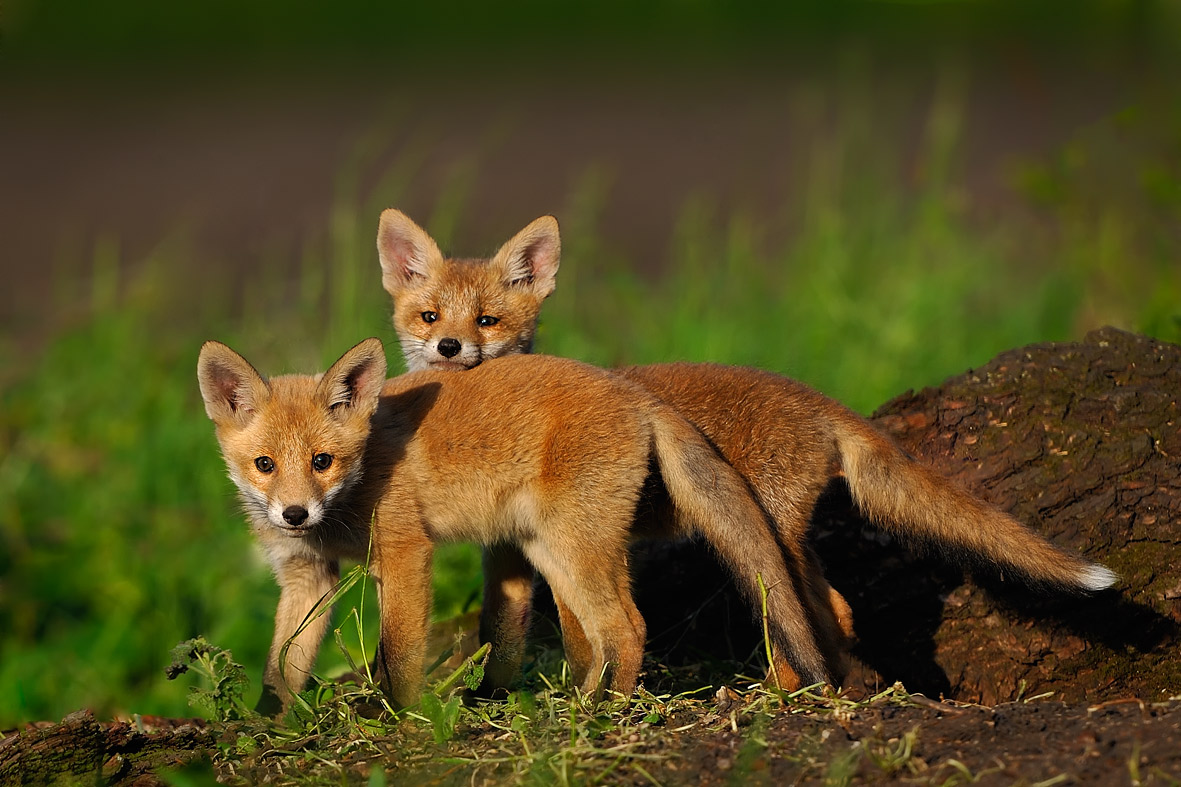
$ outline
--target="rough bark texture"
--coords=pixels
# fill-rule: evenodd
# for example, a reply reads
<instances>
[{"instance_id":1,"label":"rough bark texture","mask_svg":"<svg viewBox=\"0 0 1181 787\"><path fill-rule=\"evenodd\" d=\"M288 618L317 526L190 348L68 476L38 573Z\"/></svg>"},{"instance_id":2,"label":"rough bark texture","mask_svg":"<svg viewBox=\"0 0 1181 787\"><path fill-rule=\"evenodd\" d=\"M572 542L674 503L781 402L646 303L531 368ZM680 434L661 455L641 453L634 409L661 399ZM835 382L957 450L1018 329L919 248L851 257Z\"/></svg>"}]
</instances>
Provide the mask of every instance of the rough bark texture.
<instances>
[{"instance_id":1,"label":"rough bark texture","mask_svg":"<svg viewBox=\"0 0 1181 787\"><path fill-rule=\"evenodd\" d=\"M1078 343L1042 344L1005 352L985 366L918 393L909 392L884 405L871 419L913 454L1065 548L1076 550L1120 573L1116 590L1087 597L1034 590L983 569L969 579L948 554L895 544L856 513L842 482L834 482L823 498L812 524L828 578L854 607L856 665L846 683L856 693L886 687L899 680L912 692L991 704L1050 692L1065 701L1096 701L1136 695L1150 701L1181 695L1181 659L1177 659L1181 612L1181 347L1105 328ZM700 553L678 547L674 561L663 549L642 554L637 590L656 646L685 642L686 628L664 611L701 603L692 640L718 654L747 658L751 644L744 603L726 594L703 600L727 585Z\"/></svg>"},{"instance_id":2,"label":"rough bark texture","mask_svg":"<svg viewBox=\"0 0 1181 787\"><path fill-rule=\"evenodd\" d=\"M136 726L123 722L99 723L90 711L79 711L69 715L58 724L34 724L17 734L0 738L0 785L91 784L163 785L159 771L181 767L195 759L211 754L216 742L214 735L202 721L187 719L180 720L145 717Z\"/></svg>"},{"instance_id":3,"label":"rough bark texture","mask_svg":"<svg viewBox=\"0 0 1181 787\"><path fill-rule=\"evenodd\" d=\"M1151 701L1181 694L1181 662L1177 659L1181 600L1181 348L1109 328L1089 334L1083 343L1034 345L1002 354L987 365L931 389L898 397L877 411L873 420L912 453L1061 545L1084 553L1121 574L1117 590L1092 597L1045 596L981 572L972 585L938 565L865 541L846 562L826 546L829 573L854 606L860 644L856 652L866 665L855 677L863 682L898 677L911 689L990 704L1050 690L1063 700L1096 700L1135 695ZM852 523L847 515L819 521L818 534L841 532L845 544Z\"/></svg>"}]
</instances>

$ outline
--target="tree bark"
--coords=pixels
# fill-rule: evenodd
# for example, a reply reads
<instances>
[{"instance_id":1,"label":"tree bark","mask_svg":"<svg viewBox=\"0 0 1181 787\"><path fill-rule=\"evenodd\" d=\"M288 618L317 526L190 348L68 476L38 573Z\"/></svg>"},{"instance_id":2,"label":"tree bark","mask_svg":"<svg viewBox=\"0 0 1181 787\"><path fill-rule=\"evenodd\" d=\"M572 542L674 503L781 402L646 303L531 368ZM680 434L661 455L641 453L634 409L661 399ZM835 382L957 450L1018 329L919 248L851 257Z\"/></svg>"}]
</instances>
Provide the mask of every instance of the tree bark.
<instances>
[{"instance_id":1,"label":"tree bark","mask_svg":"<svg viewBox=\"0 0 1181 787\"><path fill-rule=\"evenodd\" d=\"M1090 333L1082 343L1035 345L1001 354L987 365L930 389L897 397L874 414L874 421L909 451L1062 546L1081 552L1121 574L1116 590L1089 597L1038 594L983 572L975 584L961 584L956 573L933 561L912 558L894 550L861 549L857 556L881 567L861 581L827 551L833 581L852 597L861 643L856 651L867 667L856 675L863 683L898 676L911 689L989 704L1053 690L1057 699L1091 701L1133 695L1153 701L1181 694L1181 663L1176 659L1181 606L1181 437L1181 347L1109 328ZM848 518L820 524L818 533L852 529Z\"/></svg>"},{"instance_id":2,"label":"tree bark","mask_svg":"<svg viewBox=\"0 0 1181 787\"><path fill-rule=\"evenodd\" d=\"M161 769L176 769L213 752L216 742L214 735L203 722L194 720L145 719L136 727L124 722L99 723L90 711L79 711L66 716L60 724L30 726L19 733L0 739L0 785L96 784L161 785L165 784L158 774Z\"/></svg>"},{"instance_id":3,"label":"tree bark","mask_svg":"<svg viewBox=\"0 0 1181 787\"><path fill-rule=\"evenodd\" d=\"M831 484L813 518L813 535L830 581L852 604L856 636L854 667L845 684L854 695L872 692L901 681L910 692L988 704L1045 694L1067 701L1098 701L1134 695L1151 701L1181 694L1181 659L1177 658L1181 617L1181 459L1181 347L1108 328L1089 334L1082 343L1040 344L1005 352L984 366L917 393L908 392L880 407L871 420L906 450L1058 544L1106 565L1121 575L1116 589L1089 596L1035 590L984 568L968 581L964 569L933 547L921 552L895 543L858 514L842 481ZM658 547L641 552L636 587L655 644L675 660L674 643L742 659L752 651L748 613L700 548L677 547L672 553ZM682 619L686 608L697 610L687 628Z\"/></svg>"}]
</instances>

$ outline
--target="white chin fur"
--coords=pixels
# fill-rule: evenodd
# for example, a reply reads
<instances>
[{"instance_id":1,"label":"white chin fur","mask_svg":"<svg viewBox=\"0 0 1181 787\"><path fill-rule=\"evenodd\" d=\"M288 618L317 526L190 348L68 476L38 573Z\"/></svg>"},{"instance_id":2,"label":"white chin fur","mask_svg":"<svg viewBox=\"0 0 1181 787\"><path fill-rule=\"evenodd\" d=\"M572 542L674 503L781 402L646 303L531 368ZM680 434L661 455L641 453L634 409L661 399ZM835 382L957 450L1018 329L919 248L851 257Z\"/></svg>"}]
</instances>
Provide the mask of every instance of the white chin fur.
<instances>
[{"instance_id":1,"label":"white chin fur","mask_svg":"<svg viewBox=\"0 0 1181 787\"><path fill-rule=\"evenodd\" d=\"M440 354L436 354L429 359L428 365L432 368L436 368L440 366L460 368L471 368L478 365L480 359L478 355L465 353L449 358L445 357Z\"/></svg>"},{"instance_id":2,"label":"white chin fur","mask_svg":"<svg viewBox=\"0 0 1181 787\"><path fill-rule=\"evenodd\" d=\"M283 519L283 511L291 504L272 500L267 511L268 519L271 525L288 530L291 526ZM320 501L311 501L303 505L308 513L307 520L300 526L305 529L317 526L323 517L324 507Z\"/></svg>"}]
</instances>

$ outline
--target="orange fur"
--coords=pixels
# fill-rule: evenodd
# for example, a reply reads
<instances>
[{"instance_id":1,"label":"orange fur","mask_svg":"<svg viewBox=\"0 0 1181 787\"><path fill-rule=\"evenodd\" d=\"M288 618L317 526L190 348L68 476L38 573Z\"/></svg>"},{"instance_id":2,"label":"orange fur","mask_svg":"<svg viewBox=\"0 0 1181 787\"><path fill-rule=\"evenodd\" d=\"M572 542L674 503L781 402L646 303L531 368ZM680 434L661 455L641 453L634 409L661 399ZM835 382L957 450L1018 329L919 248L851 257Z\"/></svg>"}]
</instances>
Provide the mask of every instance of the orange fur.
<instances>
[{"instance_id":1,"label":"orange fur","mask_svg":"<svg viewBox=\"0 0 1181 787\"><path fill-rule=\"evenodd\" d=\"M490 259L445 259L432 239L408 218L397 210L386 210L381 217L378 246L384 286L399 303L393 320L409 370L470 368L490 358L531 351L537 314L543 301L553 291L560 249L556 220L548 216L537 219L512 238Z\"/></svg>"},{"instance_id":2,"label":"orange fur","mask_svg":"<svg viewBox=\"0 0 1181 787\"><path fill-rule=\"evenodd\" d=\"M1111 572L1058 549L1007 515L973 497L909 456L854 412L798 382L764 371L708 364L677 363L623 368L617 374L642 386L696 426L741 475L772 520L783 555L800 583L800 595L825 657L829 675L839 681L845 670L845 653L853 633L850 606L828 583L807 539L808 523L820 492L836 474L844 475L856 502L875 523L903 537L918 537L937 547L967 553L1040 583L1094 591L1116 580ZM383 212L378 240L386 288L394 300L394 321L411 369L431 362L421 345L408 339L420 311L439 310L455 325L470 325L482 314L512 325L520 341L510 344L480 344L480 334L471 332L464 346L474 359L529 351L543 300L553 289L560 247L556 221L547 216L532 223L490 260L466 260L461 268L442 257L427 234L397 210ZM531 577L528 561L509 547L485 555L485 600L480 637L501 645L495 650L508 660L487 676L491 688L504 685L522 656ZM525 297L499 274L497 259L507 253L522 261L539 260L536 278L546 284ZM584 639L559 590L555 589L567 655L577 674L586 658ZM418 249L415 287L411 290L391 281L387 260L395 256L391 248ZM776 664L781 682L792 688L800 683L788 665ZM525 247L548 252L534 256L518 252L522 236L531 239ZM537 233L553 235L540 242Z\"/></svg>"},{"instance_id":3,"label":"orange fur","mask_svg":"<svg viewBox=\"0 0 1181 787\"><path fill-rule=\"evenodd\" d=\"M798 578L777 547L772 528L741 477L688 422L643 389L615 375L573 361L519 354L489 361L463 374L423 371L382 382L386 366L380 341L371 338L351 349L321 377L287 376L267 380L224 344L206 343L199 358L197 377L225 459L282 588L273 646L264 677L264 710L273 712L289 702L311 668L325 624L318 623L297 636L286 666L278 652L330 585L340 558L364 558L372 521L372 569L379 587L382 631L376 667L388 695L401 706L418 698L427 634L432 549L439 541L470 540L524 558L544 576L563 603L563 617L578 638L574 661L582 689L594 693L603 685L626 696L634 690L641 663L646 627L631 597L628 551L639 493L655 466L670 498L674 514L661 525L671 535L700 534L718 551L753 604L758 601L758 577L771 588L768 601L774 657L810 682L831 679L815 640L805 603L796 593ZM492 674L505 681L516 664L519 609L529 592L506 584L498 602Z\"/></svg>"}]
</instances>

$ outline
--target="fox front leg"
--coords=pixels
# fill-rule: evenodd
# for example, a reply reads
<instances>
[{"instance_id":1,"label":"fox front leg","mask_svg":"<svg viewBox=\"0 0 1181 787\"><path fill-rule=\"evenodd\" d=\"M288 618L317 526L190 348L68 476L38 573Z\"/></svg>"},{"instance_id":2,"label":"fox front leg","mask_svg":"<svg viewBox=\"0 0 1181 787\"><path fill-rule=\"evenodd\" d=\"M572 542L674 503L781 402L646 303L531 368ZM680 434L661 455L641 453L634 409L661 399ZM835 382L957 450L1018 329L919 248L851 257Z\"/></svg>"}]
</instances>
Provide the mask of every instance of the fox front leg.
<instances>
[{"instance_id":1,"label":"fox front leg","mask_svg":"<svg viewBox=\"0 0 1181 787\"><path fill-rule=\"evenodd\" d=\"M376 558L373 572L379 587L380 617L380 638L376 660L378 680L394 706L398 709L413 705L420 697L431 604L431 566L434 546L425 535L394 539L375 534Z\"/></svg>"},{"instance_id":2,"label":"fox front leg","mask_svg":"<svg viewBox=\"0 0 1181 787\"><path fill-rule=\"evenodd\" d=\"M302 557L288 557L275 566L276 578L280 587L280 597L277 609L274 635L263 677L263 692L255 709L262 715L275 716L289 708L294 697L303 687L314 666L319 648L330 621L329 610L315 610L316 604L329 593L339 578L338 563Z\"/></svg>"}]
</instances>

